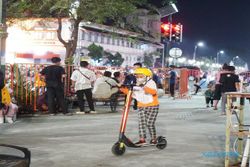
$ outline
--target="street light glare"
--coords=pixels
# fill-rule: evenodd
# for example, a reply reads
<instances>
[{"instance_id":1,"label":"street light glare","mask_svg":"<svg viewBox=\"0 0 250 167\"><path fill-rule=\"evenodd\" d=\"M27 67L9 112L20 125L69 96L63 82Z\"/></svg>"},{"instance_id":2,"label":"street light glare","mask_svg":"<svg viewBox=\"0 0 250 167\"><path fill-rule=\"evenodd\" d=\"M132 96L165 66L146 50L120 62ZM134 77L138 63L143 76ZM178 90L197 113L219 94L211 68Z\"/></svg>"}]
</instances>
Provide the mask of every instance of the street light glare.
<instances>
[{"instance_id":1,"label":"street light glare","mask_svg":"<svg viewBox=\"0 0 250 167\"><path fill-rule=\"evenodd\" d=\"M226 53L222 50L219 52L222 54Z\"/></svg>"},{"instance_id":2,"label":"street light glare","mask_svg":"<svg viewBox=\"0 0 250 167\"><path fill-rule=\"evenodd\" d=\"M199 42L197 45L200 47L203 47L204 45L204 43L203 42Z\"/></svg>"}]
</instances>

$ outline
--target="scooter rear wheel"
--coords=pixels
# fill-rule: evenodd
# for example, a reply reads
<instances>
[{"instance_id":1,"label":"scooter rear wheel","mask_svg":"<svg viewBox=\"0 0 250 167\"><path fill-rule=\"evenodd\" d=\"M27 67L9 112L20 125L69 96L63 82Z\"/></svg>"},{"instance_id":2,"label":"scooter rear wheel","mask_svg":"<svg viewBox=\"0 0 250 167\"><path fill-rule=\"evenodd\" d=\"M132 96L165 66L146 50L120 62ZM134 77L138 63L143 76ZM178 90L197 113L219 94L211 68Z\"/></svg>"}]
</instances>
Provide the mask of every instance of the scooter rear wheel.
<instances>
[{"instance_id":1,"label":"scooter rear wheel","mask_svg":"<svg viewBox=\"0 0 250 167\"><path fill-rule=\"evenodd\" d=\"M124 154L126 150L126 148L124 144L125 143L123 143L118 142L114 144L112 148L112 153L117 156L120 156Z\"/></svg>"},{"instance_id":2,"label":"scooter rear wheel","mask_svg":"<svg viewBox=\"0 0 250 167\"><path fill-rule=\"evenodd\" d=\"M167 144L167 140L163 137L161 136L157 138L157 142L156 146L158 149L162 149L166 148Z\"/></svg>"}]
</instances>

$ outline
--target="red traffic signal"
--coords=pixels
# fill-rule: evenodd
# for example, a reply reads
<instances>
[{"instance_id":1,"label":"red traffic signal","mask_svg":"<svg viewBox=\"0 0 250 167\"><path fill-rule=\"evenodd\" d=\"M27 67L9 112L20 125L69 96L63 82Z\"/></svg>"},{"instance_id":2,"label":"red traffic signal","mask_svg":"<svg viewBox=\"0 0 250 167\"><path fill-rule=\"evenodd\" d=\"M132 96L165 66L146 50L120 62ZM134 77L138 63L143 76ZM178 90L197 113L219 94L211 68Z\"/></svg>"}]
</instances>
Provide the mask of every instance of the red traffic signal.
<instances>
[{"instance_id":1,"label":"red traffic signal","mask_svg":"<svg viewBox=\"0 0 250 167\"><path fill-rule=\"evenodd\" d=\"M161 26L161 32L164 38L168 38L169 40L170 41L171 41L172 31L172 25L169 23L162 23Z\"/></svg>"},{"instance_id":2,"label":"red traffic signal","mask_svg":"<svg viewBox=\"0 0 250 167\"><path fill-rule=\"evenodd\" d=\"M176 42L182 42L182 35L183 27L179 22L179 24L163 23L161 25L161 32L164 38L170 40L168 41L172 41L172 40Z\"/></svg>"}]
</instances>

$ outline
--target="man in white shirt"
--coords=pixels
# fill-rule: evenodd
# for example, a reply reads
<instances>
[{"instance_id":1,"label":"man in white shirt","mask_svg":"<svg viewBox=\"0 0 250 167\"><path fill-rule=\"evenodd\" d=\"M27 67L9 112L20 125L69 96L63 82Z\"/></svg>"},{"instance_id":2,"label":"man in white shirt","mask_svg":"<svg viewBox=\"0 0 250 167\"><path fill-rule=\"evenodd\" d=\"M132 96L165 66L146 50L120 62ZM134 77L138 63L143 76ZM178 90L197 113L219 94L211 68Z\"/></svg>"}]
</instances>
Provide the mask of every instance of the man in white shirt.
<instances>
[{"instance_id":1,"label":"man in white shirt","mask_svg":"<svg viewBox=\"0 0 250 167\"><path fill-rule=\"evenodd\" d=\"M80 64L80 68L74 71L71 76L72 84L76 92L78 100L79 107L82 114L87 113L96 113L94 106L92 95L92 83L96 80L96 76L94 72L88 69L88 65L90 64L86 61L81 61ZM90 111L86 112L84 112L84 93L87 100Z\"/></svg>"},{"instance_id":2,"label":"man in white shirt","mask_svg":"<svg viewBox=\"0 0 250 167\"><path fill-rule=\"evenodd\" d=\"M105 71L103 75L104 76L99 77L96 81L94 85L93 92L93 97L96 98L107 98L111 97L111 95L118 92L118 89L119 85L115 80L111 78L111 74L113 74L109 71Z\"/></svg>"}]
</instances>

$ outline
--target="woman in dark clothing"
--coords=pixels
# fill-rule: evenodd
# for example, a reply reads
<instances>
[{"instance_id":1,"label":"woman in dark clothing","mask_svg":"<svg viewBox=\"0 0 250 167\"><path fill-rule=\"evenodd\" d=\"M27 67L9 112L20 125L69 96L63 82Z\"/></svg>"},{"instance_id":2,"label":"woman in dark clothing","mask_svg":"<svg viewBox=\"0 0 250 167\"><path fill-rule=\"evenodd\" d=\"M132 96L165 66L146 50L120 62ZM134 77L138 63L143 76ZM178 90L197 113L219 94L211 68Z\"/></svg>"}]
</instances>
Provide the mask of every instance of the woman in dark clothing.
<instances>
[{"instance_id":1,"label":"woman in dark clothing","mask_svg":"<svg viewBox=\"0 0 250 167\"><path fill-rule=\"evenodd\" d=\"M0 96L0 124L3 123L4 123L3 111L4 105L2 102L2 92L1 94L3 87L4 89L4 75L2 71L0 69L0 91L1 89Z\"/></svg>"}]
</instances>

